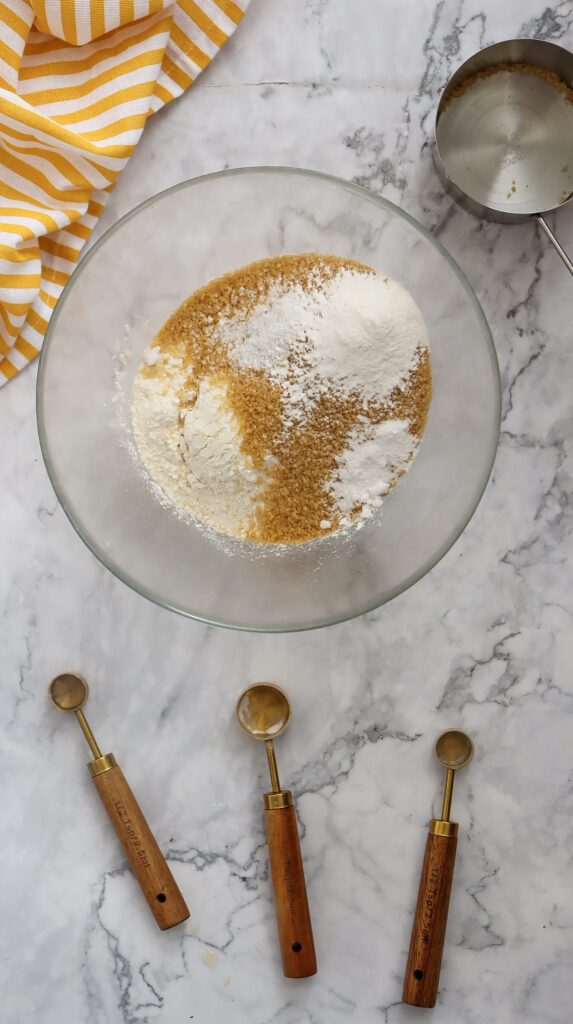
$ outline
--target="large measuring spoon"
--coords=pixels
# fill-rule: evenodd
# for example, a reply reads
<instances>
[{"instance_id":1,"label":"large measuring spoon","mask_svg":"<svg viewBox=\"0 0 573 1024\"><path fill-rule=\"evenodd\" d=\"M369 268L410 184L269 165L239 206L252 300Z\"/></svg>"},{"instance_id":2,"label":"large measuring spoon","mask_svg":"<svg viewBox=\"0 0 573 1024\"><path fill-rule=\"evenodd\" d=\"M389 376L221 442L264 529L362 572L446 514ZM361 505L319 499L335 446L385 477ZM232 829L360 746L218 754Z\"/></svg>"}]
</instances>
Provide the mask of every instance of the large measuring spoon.
<instances>
[{"instance_id":1,"label":"large measuring spoon","mask_svg":"<svg viewBox=\"0 0 573 1024\"><path fill-rule=\"evenodd\" d=\"M273 739L282 734L290 721L291 709L287 696L278 686L268 683L258 683L247 688L239 697L236 707L237 720L242 729L253 738L265 741L273 791L264 795L265 817L283 968L286 977L299 978L315 975L317 967L296 818L291 790L281 790L273 744Z\"/></svg>"},{"instance_id":2,"label":"large measuring spoon","mask_svg":"<svg viewBox=\"0 0 573 1024\"><path fill-rule=\"evenodd\" d=\"M469 764L474 754L474 745L470 737L462 731L452 729L440 734L434 748L437 759L447 770L442 813L441 819L432 819L427 840L402 995L403 1002L420 1007L434 1007L437 997L457 843L458 824L449 820L455 772Z\"/></svg>"},{"instance_id":3,"label":"large measuring spoon","mask_svg":"<svg viewBox=\"0 0 573 1024\"><path fill-rule=\"evenodd\" d=\"M112 753L103 755L81 709L88 696L88 684L82 676L74 673L64 673L52 680L48 692L53 705L60 711L74 712L94 757L87 765L92 779L157 924L163 930L170 928L191 916L182 895L138 804Z\"/></svg>"}]
</instances>

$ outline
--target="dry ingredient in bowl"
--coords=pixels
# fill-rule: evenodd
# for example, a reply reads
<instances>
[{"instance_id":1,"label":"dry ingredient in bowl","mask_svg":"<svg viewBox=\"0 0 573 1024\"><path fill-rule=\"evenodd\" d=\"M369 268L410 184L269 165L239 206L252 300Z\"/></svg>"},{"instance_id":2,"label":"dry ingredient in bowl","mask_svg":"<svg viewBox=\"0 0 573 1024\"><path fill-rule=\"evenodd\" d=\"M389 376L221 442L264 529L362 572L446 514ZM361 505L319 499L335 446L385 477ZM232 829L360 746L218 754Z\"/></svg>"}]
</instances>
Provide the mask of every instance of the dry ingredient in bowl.
<instances>
[{"instance_id":1,"label":"dry ingredient in bowl","mask_svg":"<svg viewBox=\"0 0 573 1024\"><path fill-rule=\"evenodd\" d=\"M548 69L524 63L499 62L474 73L461 81L451 92L442 107L441 114L445 111L452 101L460 97L477 83L495 75L512 74L535 76L542 79L550 86L562 94L565 100L573 103L573 89L554 72Z\"/></svg>"},{"instance_id":2,"label":"dry ingredient in bowl","mask_svg":"<svg viewBox=\"0 0 573 1024\"><path fill-rule=\"evenodd\" d=\"M431 374L428 341L423 319L412 297L400 284L353 260L314 254L263 259L224 276L199 289L176 310L146 351L134 383L132 411L133 430L141 458L151 476L176 506L224 534L265 543L299 543L323 536L369 516L409 466L422 437L431 397Z\"/></svg>"}]
</instances>

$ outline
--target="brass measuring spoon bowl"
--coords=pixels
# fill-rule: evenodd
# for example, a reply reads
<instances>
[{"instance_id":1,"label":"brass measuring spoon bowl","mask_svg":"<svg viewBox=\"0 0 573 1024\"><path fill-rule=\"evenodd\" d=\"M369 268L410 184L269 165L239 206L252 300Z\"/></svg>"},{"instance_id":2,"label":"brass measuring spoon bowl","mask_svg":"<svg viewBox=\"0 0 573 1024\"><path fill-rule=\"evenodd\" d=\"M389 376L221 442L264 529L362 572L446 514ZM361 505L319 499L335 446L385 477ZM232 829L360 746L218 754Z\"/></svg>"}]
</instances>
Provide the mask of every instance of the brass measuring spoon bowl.
<instances>
[{"instance_id":1,"label":"brass measuring spoon bowl","mask_svg":"<svg viewBox=\"0 0 573 1024\"><path fill-rule=\"evenodd\" d=\"M449 822L452 795L455 772L469 764L473 757L474 751L474 744L468 734L456 729L450 729L439 735L435 743L434 748L435 755L438 760L447 770L441 822Z\"/></svg>"},{"instance_id":2,"label":"brass measuring spoon bowl","mask_svg":"<svg viewBox=\"0 0 573 1024\"><path fill-rule=\"evenodd\" d=\"M236 707L236 716L239 724L244 731L253 738L268 741L277 737L283 733L289 724L291 716L291 708L289 700L285 692L275 684L267 683L257 683L247 688L239 697Z\"/></svg>"},{"instance_id":3,"label":"brass measuring spoon bowl","mask_svg":"<svg viewBox=\"0 0 573 1024\"><path fill-rule=\"evenodd\" d=\"M237 700L235 712L238 723L246 734L265 743L273 791L264 795L265 818L283 969L285 977L300 978L316 974L317 965L295 812L291 790L281 790L272 740L285 732L291 717L291 705L286 693L274 683L255 683L245 689Z\"/></svg>"},{"instance_id":4,"label":"brass measuring spoon bowl","mask_svg":"<svg viewBox=\"0 0 573 1024\"><path fill-rule=\"evenodd\" d=\"M63 673L52 680L48 689L49 697L52 703L58 710L66 712L74 712L96 761L102 761L102 754L93 734L81 709L87 700L89 689L87 682L81 675L74 673ZM111 754L112 759L110 766L116 765Z\"/></svg>"},{"instance_id":5,"label":"brass measuring spoon bowl","mask_svg":"<svg viewBox=\"0 0 573 1024\"><path fill-rule=\"evenodd\" d=\"M84 704L89 694L89 688L87 682L81 675L73 673L64 673L54 678L50 684L48 692L51 702L58 710L70 712L79 710Z\"/></svg>"},{"instance_id":6,"label":"brass measuring spoon bowl","mask_svg":"<svg viewBox=\"0 0 573 1024\"><path fill-rule=\"evenodd\" d=\"M474 745L470 736L459 730L451 729L445 731L436 739L434 747L435 756L442 765L448 769L455 771L468 765L474 756Z\"/></svg>"}]
</instances>

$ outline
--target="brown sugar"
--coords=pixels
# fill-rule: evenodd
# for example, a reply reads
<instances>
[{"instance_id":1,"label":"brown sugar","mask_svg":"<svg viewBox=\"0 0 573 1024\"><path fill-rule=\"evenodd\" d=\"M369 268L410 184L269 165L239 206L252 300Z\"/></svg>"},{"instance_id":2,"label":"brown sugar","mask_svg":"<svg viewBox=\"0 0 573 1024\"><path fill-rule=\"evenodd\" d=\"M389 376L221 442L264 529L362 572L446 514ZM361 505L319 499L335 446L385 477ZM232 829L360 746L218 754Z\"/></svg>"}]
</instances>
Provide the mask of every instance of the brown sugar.
<instances>
[{"instance_id":1,"label":"brown sugar","mask_svg":"<svg viewBox=\"0 0 573 1024\"><path fill-rule=\"evenodd\" d=\"M573 89L554 72L544 68L524 63L501 62L472 74L459 83L449 94L441 106L440 114L444 112L453 101L462 96L477 83L501 72L518 73L522 75L532 75L543 79L549 85L559 92L563 94L566 100L573 103Z\"/></svg>"},{"instance_id":2,"label":"brown sugar","mask_svg":"<svg viewBox=\"0 0 573 1024\"><path fill-rule=\"evenodd\" d=\"M276 467L266 488L257 511L252 538L267 543L301 542L323 534L319 524L326 520L331 522L330 531L338 528L341 516L333 512L334 500L325 489L325 483L336 468L338 456L342 453L349 435L362 409L361 403L356 399L344 399L335 395L326 395L321 398L306 422L292 430L281 448Z\"/></svg>"},{"instance_id":3,"label":"brown sugar","mask_svg":"<svg viewBox=\"0 0 573 1024\"><path fill-rule=\"evenodd\" d=\"M232 347L224 341L229 324L238 339L250 314L270 300L278 287L283 294L294 287L317 295L343 270L369 276L376 271L356 261L311 253L264 259L219 278L196 291L176 310L153 341L161 349L161 358L153 366L142 366L140 374L170 387L170 367L179 367L177 396L182 420L195 403L202 383L219 386L239 429L241 452L260 475L262 484L254 500L250 522L243 526L241 536L254 541L271 544L304 542L336 530L361 513L362 505L359 501L345 517L336 506L330 483L357 427L367 436L368 430L387 420L405 421L414 452L425 428L432 391L430 358L427 346L418 348L414 366L384 400L366 399L357 392L344 393L333 381L319 381L308 372L308 392L304 415L294 416L285 399L285 389L262 367L241 365ZM283 375L286 382L299 382L314 344L303 332L290 349ZM405 469L398 468L388 487L392 487Z\"/></svg>"}]
</instances>

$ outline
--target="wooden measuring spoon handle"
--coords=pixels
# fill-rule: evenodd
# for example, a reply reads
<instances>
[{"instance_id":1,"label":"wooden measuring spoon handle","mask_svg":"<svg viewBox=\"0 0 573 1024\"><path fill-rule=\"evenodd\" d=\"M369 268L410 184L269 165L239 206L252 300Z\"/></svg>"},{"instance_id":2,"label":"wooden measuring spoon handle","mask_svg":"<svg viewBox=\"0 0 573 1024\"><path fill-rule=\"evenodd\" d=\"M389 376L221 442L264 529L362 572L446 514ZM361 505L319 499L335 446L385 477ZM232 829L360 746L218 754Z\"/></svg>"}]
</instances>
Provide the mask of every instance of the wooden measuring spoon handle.
<instances>
[{"instance_id":1,"label":"wooden measuring spoon handle","mask_svg":"<svg viewBox=\"0 0 573 1024\"><path fill-rule=\"evenodd\" d=\"M116 765L93 775L93 781L134 873L157 923L162 930L168 929L187 919L190 913L174 878L120 767ZM90 772L97 764L98 760L90 763ZM113 755L106 755L101 761L107 761Z\"/></svg>"},{"instance_id":2,"label":"wooden measuring spoon handle","mask_svg":"<svg viewBox=\"0 0 573 1024\"><path fill-rule=\"evenodd\" d=\"M315 975L317 967L295 811L292 802L287 806L264 809L280 944L284 976L291 978L300 978ZM289 791L281 791L284 796L290 797Z\"/></svg>"},{"instance_id":3,"label":"wooden measuring spoon handle","mask_svg":"<svg viewBox=\"0 0 573 1024\"><path fill-rule=\"evenodd\" d=\"M454 869L457 843L457 835L438 835L430 833L427 840L404 982L402 1000L406 1003L421 1007L434 1007L437 997L451 888Z\"/></svg>"}]
</instances>

